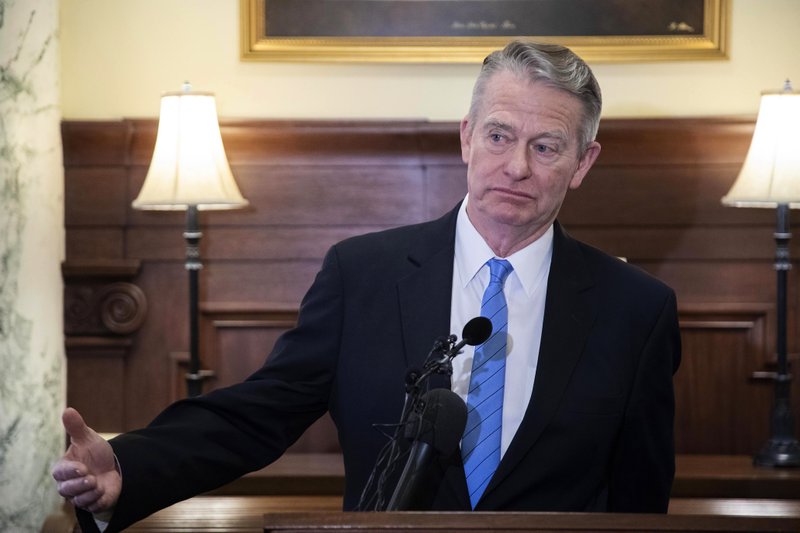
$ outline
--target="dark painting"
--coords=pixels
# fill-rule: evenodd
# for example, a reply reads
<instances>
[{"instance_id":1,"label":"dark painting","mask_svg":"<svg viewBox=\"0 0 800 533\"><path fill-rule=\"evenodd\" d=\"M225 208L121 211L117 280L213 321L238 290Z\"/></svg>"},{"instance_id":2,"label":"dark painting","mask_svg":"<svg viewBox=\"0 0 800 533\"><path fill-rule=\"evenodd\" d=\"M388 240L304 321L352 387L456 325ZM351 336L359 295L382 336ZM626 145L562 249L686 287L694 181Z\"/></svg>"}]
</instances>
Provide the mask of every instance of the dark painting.
<instances>
[{"instance_id":1,"label":"dark painting","mask_svg":"<svg viewBox=\"0 0 800 533\"><path fill-rule=\"evenodd\" d=\"M279 38L308 37L421 37L562 36L630 36L699 35L703 33L704 0L325 0L265 0L264 25L266 36Z\"/></svg>"}]
</instances>

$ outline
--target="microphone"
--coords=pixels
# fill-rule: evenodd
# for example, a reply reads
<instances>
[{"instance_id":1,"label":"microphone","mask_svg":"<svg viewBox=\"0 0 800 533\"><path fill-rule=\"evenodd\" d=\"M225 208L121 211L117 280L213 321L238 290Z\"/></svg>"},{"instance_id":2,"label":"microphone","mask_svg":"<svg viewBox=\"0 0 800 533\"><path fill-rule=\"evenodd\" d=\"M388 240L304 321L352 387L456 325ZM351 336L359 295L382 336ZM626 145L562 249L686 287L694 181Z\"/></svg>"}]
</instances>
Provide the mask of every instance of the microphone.
<instances>
[{"instance_id":1,"label":"microphone","mask_svg":"<svg viewBox=\"0 0 800 533\"><path fill-rule=\"evenodd\" d=\"M454 357L465 345L476 346L484 343L491 335L493 327L490 319L482 316L477 316L467 322L462 331L462 340L455 345L447 354L449 358Z\"/></svg>"},{"instance_id":2,"label":"microphone","mask_svg":"<svg viewBox=\"0 0 800 533\"><path fill-rule=\"evenodd\" d=\"M421 501L421 489L425 484L425 475L437 454L446 456L451 454L457 449L466 425L467 409L465 404L458 395L447 389L438 388L425 393L420 399L419 408L411 413L405 435L413 441L406 464L386 509L390 511L417 509L424 505Z\"/></svg>"}]
</instances>

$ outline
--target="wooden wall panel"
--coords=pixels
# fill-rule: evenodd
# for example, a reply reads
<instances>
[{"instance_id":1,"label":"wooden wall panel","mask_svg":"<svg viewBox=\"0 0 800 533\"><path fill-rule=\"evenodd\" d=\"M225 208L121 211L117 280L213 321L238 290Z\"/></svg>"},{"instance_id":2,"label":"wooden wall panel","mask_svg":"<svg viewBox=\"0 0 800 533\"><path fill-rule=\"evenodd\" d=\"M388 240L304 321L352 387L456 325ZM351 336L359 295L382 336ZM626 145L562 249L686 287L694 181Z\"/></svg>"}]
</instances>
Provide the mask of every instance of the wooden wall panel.
<instances>
[{"instance_id":1,"label":"wooden wall panel","mask_svg":"<svg viewBox=\"0 0 800 533\"><path fill-rule=\"evenodd\" d=\"M768 326L774 319L770 305L709 305L684 308L681 318L682 340L685 352L680 371L676 378L676 445L683 453L724 454L740 453L744 450L754 450L763 444L768 433L768 418L763 415L769 412L772 389L765 384L754 385L752 375L754 371L764 369L768 362ZM705 431L689 433L687 429L702 427Z\"/></svg>"},{"instance_id":2,"label":"wooden wall panel","mask_svg":"<svg viewBox=\"0 0 800 533\"><path fill-rule=\"evenodd\" d=\"M67 167L65 173L65 217L75 225L84 226L116 226L120 227L125 225L125 211L127 207L126 173L124 168L118 166L114 167L87 167L76 168ZM88 195L84 193L89 189L93 190L94 194ZM102 202L97 202L97 198L103 198Z\"/></svg>"},{"instance_id":3,"label":"wooden wall panel","mask_svg":"<svg viewBox=\"0 0 800 533\"><path fill-rule=\"evenodd\" d=\"M728 208L719 204L742 164L754 126L752 119L603 120L599 138L604 150L580 190L570 192L559 219L571 233L648 271L670 284L678 293L685 360L676 377L678 451L684 453L751 453L767 439L772 386L749 376L774 365L774 214L769 210ZM240 121L222 121L223 140L237 181L251 205L239 211L201 212L203 270L200 276L203 364L217 375L207 387L222 386L242 378L259 366L278 334L286 330L329 245L353 235L437 217L451 208L466 193L465 168L460 155L458 124L415 121ZM129 207L146 174L155 139L156 120L63 123L66 181L67 266L91 277L99 266L130 260L142 263L131 280L147 295L147 319L138 330L125 335L103 330L69 332L69 401L83 408L88 420L102 431L121 431L145 424L169 402L183 394L183 367L188 345L188 282L184 268L183 213L141 212ZM295 447L302 452L335 450L335 432L325 418ZM798 350L797 282L790 273L790 352ZM87 356L86 343L124 343L104 364ZM800 238L792 241L792 257L800 257ZM792 396L796 414L800 412L800 390ZM103 373L104 385L99 389L93 381Z\"/></svg>"},{"instance_id":4,"label":"wooden wall panel","mask_svg":"<svg viewBox=\"0 0 800 533\"><path fill-rule=\"evenodd\" d=\"M130 343L102 342L81 342L82 339L68 339L66 346L66 353L68 357L67 373L68 393L68 405L91 417L91 424L101 432L104 428L119 428L124 426L125 404L127 400L124 387L126 354L130 349ZM102 408L98 408L98 401L102 403Z\"/></svg>"}]
</instances>

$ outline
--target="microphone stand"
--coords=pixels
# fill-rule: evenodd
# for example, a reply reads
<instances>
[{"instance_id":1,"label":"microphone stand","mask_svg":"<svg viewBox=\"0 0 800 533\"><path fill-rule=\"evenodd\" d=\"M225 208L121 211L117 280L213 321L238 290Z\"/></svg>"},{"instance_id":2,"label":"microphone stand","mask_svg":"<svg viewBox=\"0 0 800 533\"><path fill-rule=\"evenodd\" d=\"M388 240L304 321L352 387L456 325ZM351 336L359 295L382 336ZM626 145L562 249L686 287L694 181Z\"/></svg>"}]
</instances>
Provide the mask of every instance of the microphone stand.
<instances>
[{"instance_id":1,"label":"microphone stand","mask_svg":"<svg viewBox=\"0 0 800 533\"><path fill-rule=\"evenodd\" d=\"M379 511L384 510L384 491L388 480L393 474L399 459L404 453L410 453L402 447L403 435L410 422L410 414L415 413L422 417L426 402L422 398L423 392L428 393L430 375L436 373L451 376L453 371L452 360L461 350L466 345L476 346L483 343L490 337L492 329L491 321L487 318L479 316L470 320L464 327L461 341L457 342L457 337L453 334L436 340L424 363L422 370L409 372L406 377L406 392L400 420L394 427L394 434L379 453L374 467L362 491L357 510L363 511L374 510Z\"/></svg>"},{"instance_id":2,"label":"microphone stand","mask_svg":"<svg viewBox=\"0 0 800 533\"><path fill-rule=\"evenodd\" d=\"M448 375L452 375L452 359L456 353L452 353L453 349L456 344L456 335L450 335L449 337L437 339L432 349L429 353L420 375L415 378L412 376L413 381L406 384L406 393L413 395L418 397L421 391L421 385L427 381L431 375L435 373ZM465 343L462 341L459 345L459 350Z\"/></svg>"},{"instance_id":3,"label":"microphone stand","mask_svg":"<svg viewBox=\"0 0 800 533\"><path fill-rule=\"evenodd\" d=\"M395 429L393 440L399 439L401 431L408 423L410 415L413 411L418 410L421 396L428 390L428 380L433 373L444 374L448 376L452 375L452 358L458 353L452 349L456 343L456 335L451 335L445 338L440 338L436 340L432 349L428 355L422 371L418 376L412 371L407 379L405 399L400 419ZM463 342L458 349L463 348Z\"/></svg>"},{"instance_id":4,"label":"microphone stand","mask_svg":"<svg viewBox=\"0 0 800 533\"><path fill-rule=\"evenodd\" d=\"M384 487L397 466L405 429L409 423L409 419L412 412L421 412L424 408L421 398L428 388L430 376L436 373L452 376L452 360L468 342L464 340L457 343L455 334L436 340L419 374L413 371L406 378L406 392L399 422L394 427L394 432L391 438L379 455L375 466L363 490L357 509L363 511L375 510L380 511L385 510L384 493ZM373 484L377 478L377 486L372 497L368 501L367 496Z\"/></svg>"},{"instance_id":5,"label":"microphone stand","mask_svg":"<svg viewBox=\"0 0 800 533\"><path fill-rule=\"evenodd\" d=\"M443 374L449 377L453 373L452 361L465 345L471 344L467 338L457 342L455 334L444 338L437 339L433 348L429 353L421 374L417 377L411 376L412 381L406 385L406 397L399 424L395 434L395 438L400 428L406 425L411 412L420 409L419 402L423 392L427 392L427 382L432 374ZM422 384L426 384L425 391L422 390Z\"/></svg>"}]
</instances>

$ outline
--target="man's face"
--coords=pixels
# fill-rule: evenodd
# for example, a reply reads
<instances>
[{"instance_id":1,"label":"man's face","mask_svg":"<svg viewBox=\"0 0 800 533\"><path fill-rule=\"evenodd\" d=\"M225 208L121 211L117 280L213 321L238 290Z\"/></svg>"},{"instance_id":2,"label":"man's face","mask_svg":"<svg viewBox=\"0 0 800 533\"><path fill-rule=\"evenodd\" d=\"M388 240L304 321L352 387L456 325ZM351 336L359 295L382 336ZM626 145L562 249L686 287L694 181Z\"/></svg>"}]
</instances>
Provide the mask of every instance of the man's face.
<instances>
[{"instance_id":1,"label":"man's face","mask_svg":"<svg viewBox=\"0 0 800 533\"><path fill-rule=\"evenodd\" d=\"M595 142L583 151L578 141L583 109L579 100L572 95L539 83L532 83L507 72L498 72L488 82L483 101L474 118L466 117L461 124L462 159L468 166L468 216L483 237L511 232L518 236L538 238L555 218L568 190L577 188L599 153L601 147Z\"/></svg>"}]
</instances>

